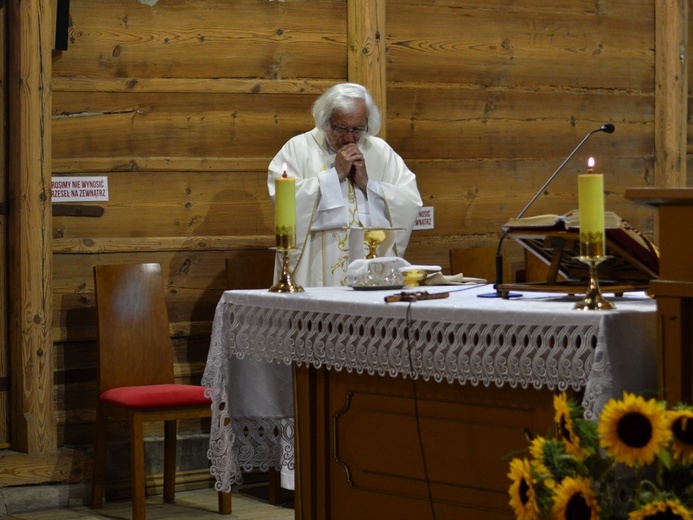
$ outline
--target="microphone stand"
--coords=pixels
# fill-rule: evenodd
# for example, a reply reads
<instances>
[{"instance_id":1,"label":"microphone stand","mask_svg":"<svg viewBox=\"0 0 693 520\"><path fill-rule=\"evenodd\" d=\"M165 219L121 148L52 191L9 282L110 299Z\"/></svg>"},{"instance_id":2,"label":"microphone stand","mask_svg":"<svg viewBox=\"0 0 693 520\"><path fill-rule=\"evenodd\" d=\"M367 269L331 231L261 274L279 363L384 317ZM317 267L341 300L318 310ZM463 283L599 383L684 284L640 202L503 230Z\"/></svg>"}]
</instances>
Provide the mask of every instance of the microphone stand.
<instances>
[{"instance_id":1,"label":"microphone stand","mask_svg":"<svg viewBox=\"0 0 693 520\"><path fill-rule=\"evenodd\" d=\"M613 133L615 128L613 124L606 124L597 129L590 131L558 167L515 218L522 218L531 205L532 205L569 161L582 146L593 134L598 132ZM494 284L495 292L479 294L478 297L489 298L493 298L504 297L498 286L503 283L503 262L502 245L510 230L505 229L500 238L495 259L496 265L496 279ZM512 293L508 292L505 298L520 297L521 293Z\"/></svg>"}]
</instances>

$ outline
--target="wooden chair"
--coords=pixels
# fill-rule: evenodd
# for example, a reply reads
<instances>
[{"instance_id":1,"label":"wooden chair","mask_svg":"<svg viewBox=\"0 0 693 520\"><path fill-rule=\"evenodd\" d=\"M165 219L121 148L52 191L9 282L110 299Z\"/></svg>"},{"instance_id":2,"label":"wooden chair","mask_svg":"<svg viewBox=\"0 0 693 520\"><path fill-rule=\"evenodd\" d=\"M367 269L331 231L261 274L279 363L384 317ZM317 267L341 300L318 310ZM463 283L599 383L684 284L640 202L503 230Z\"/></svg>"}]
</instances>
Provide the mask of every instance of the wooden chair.
<instances>
[{"instance_id":1,"label":"wooden chair","mask_svg":"<svg viewBox=\"0 0 693 520\"><path fill-rule=\"evenodd\" d=\"M133 520L146 519L145 498L144 422L164 421L164 501L172 503L175 499L176 451L177 420L211 417L211 400L204 396L204 388L196 385L176 384L174 380L173 354L161 267L158 263L97 266L94 269L98 330L98 385L99 397L97 405L95 447L91 508L98 509L102 507L107 449L108 425L109 418L128 423L130 444L132 511ZM219 513L231 515L231 493L219 493Z\"/></svg>"},{"instance_id":2,"label":"wooden chair","mask_svg":"<svg viewBox=\"0 0 693 520\"><path fill-rule=\"evenodd\" d=\"M496 260L497 248L454 248L449 250L450 260L450 265L451 275L462 273L466 276L486 279L490 283L495 282L496 274ZM505 264L503 272L507 272Z\"/></svg>"},{"instance_id":3,"label":"wooden chair","mask_svg":"<svg viewBox=\"0 0 693 520\"><path fill-rule=\"evenodd\" d=\"M231 252L231 256L226 259L227 283L229 290L252 289L268 289L272 286L275 267L276 251L269 249L245 249ZM268 473L269 485L269 504L278 505L282 503L282 492L280 474L278 470L271 468Z\"/></svg>"},{"instance_id":4,"label":"wooden chair","mask_svg":"<svg viewBox=\"0 0 693 520\"><path fill-rule=\"evenodd\" d=\"M244 249L230 252L230 256L226 260L226 264L228 288L232 290L249 289L269 289L273 284L273 279L275 268L275 263L276 251L269 249Z\"/></svg>"}]
</instances>

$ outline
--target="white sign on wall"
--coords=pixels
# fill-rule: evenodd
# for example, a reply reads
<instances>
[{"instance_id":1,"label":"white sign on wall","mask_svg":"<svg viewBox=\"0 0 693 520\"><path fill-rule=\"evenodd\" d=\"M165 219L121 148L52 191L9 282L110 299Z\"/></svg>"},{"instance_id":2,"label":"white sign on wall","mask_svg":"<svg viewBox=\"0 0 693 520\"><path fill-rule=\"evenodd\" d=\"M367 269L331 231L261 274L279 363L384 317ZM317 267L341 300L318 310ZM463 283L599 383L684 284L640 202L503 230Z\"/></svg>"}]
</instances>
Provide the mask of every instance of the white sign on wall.
<instances>
[{"instance_id":1,"label":"white sign on wall","mask_svg":"<svg viewBox=\"0 0 693 520\"><path fill-rule=\"evenodd\" d=\"M430 229L434 229L434 207L422 207L419 212L414 225L414 230Z\"/></svg>"},{"instance_id":2,"label":"white sign on wall","mask_svg":"<svg viewBox=\"0 0 693 520\"><path fill-rule=\"evenodd\" d=\"M52 196L52 202L105 201L109 201L108 182L107 176L92 176L90 177L53 177L51 190Z\"/></svg>"}]
</instances>

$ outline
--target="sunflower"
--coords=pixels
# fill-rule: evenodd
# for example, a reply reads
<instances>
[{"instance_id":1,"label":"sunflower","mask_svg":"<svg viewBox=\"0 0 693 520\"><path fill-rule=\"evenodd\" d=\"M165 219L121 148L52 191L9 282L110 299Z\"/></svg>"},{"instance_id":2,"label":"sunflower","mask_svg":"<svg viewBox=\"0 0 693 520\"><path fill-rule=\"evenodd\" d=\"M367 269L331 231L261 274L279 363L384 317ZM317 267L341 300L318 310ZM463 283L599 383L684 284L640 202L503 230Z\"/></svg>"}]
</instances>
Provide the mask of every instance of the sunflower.
<instances>
[{"instance_id":1,"label":"sunflower","mask_svg":"<svg viewBox=\"0 0 693 520\"><path fill-rule=\"evenodd\" d=\"M668 426L663 404L652 399L646 402L642 397L624 392L622 401L611 399L604 407L599 419L598 432L601 438L601 444L608 454L614 457L616 461L631 466L636 463L642 465L650 463L671 438L671 433Z\"/></svg>"},{"instance_id":2,"label":"sunflower","mask_svg":"<svg viewBox=\"0 0 693 520\"><path fill-rule=\"evenodd\" d=\"M692 520L691 514L678 500L672 499L662 500L649 503L637 510L630 513L628 519L633 520Z\"/></svg>"},{"instance_id":3,"label":"sunflower","mask_svg":"<svg viewBox=\"0 0 693 520\"><path fill-rule=\"evenodd\" d=\"M547 474L551 474L546 464L545 455L545 447L547 443L547 439L543 437L539 436L532 439L529 449L533 459L532 463L538 473Z\"/></svg>"},{"instance_id":4,"label":"sunflower","mask_svg":"<svg viewBox=\"0 0 693 520\"><path fill-rule=\"evenodd\" d=\"M555 422L559 430L560 435L565 443L566 451L575 457L579 460L584 460L588 454L587 450L582 445L576 430L575 419L581 415L579 410L568 398L565 392L554 396Z\"/></svg>"},{"instance_id":5,"label":"sunflower","mask_svg":"<svg viewBox=\"0 0 693 520\"><path fill-rule=\"evenodd\" d=\"M575 474L577 464L575 463L573 458L566 455L565 443L554 439L548 439L540 436L534 438L531 443L529 449L532 459L531 463L535 471L535 478L542 484L551 490L555 487L556 481L560 481L567 476L571 476ZM538 496L538 501L541 503Z\"/></svg>"},{"instance_id":6,"label":"sunflower","mask_svg":"<svg viewBox=\"0 0 693 520\"><path fill-rule=\"evenodd\" d=\"M668 417L670 421L670 429L672 433L672 446L674 458L684 464L690 463L693 459L693 410L689 407L682 407L669 412Z\"/></svg>"},{"instance_id":7,"label":"sunflower","mask_svg":"<svg viewBox=\"0 0 693 520\"><path fill-rule=\"evenodd\" d=\"M579 477L566 477L558 486L555 491L554 498L554 504L551 511L553 519L560 520L599 520L600 510L590 480Z\"/></svg>"},{"instance_id":8,"label":"sunflower","mask_svg":"<svg viewBox=\"0 0 693 520\"><path fill-rule=\"evenodd\" d=\"M517 520L535 520L539 518L539 507L536 501L534 487L534 481L531 466L527 459L521 459L515 458L511 460L508 476L512 482L509 489L510 501L509 503L513 509Z\"/></svg>"}]
</instances>

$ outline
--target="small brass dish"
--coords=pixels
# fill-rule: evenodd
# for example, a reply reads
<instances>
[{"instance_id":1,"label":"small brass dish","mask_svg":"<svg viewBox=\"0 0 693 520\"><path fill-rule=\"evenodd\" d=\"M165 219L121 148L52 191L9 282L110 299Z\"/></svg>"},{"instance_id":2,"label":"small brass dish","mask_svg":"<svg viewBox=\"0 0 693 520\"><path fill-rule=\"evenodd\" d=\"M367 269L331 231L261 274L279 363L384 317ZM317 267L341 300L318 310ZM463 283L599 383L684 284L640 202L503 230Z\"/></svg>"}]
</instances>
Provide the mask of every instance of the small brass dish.
<instances>
[{"instance_id":1,"label":"small brass dish","mask_svg":"<svg viewBox=\"0 0 693 520\"><path fill-rule=\"evenodd\" d=\"M441 271L441 266L415 265L399 268L404 280L406 287L414 287L422 285L429 275Z\"/></svg>"},{"instance_id":2,"label":"small brass dish","mask_svg":"<svg viewBox=\"0 0 693 520\"><path fill-rule=\"evenodd\" d=\"M427 278L428 274L429 273L425 270L416 269L402 272L402 274L406 287L412 287L421 285L421 282Z\"/></svg>"}]
</instances>

